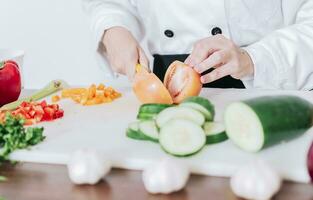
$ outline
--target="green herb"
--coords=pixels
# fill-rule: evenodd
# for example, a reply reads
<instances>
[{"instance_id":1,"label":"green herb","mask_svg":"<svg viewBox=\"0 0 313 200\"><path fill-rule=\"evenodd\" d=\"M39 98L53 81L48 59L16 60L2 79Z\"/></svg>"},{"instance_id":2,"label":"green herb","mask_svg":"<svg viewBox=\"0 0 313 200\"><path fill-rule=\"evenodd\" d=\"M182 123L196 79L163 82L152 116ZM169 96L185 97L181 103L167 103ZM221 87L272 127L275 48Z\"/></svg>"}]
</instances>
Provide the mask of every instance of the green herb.
<instances>
[{"instance_id":1,"label":"green herb","mask_svg":"<svg viewBox=\"0 0 313 200\"><path fill-rule=\"evenodd\" d=\"M8 180L7 179L5 176L0 176L0 182L4 182Z\"/></svg>"},{"instance_id":2,"label":"green herb","mask_svg":"<svg viewBox=\"0 0 313 200\"><path fill-rule=\"evenodd\" d=\"M45 139L45 136L43 136L43 128L35 128L31 127L26 129L23 125L25 120L21 119L15 118L10 115L7 115L5 120L3 124L0 124L0 147L2 147L0 150L0 163L8 160L9 158L10 153L11 153L16 150L21 149L26 149L30 147L39 143Z\"/></svg>"}]
</instances>

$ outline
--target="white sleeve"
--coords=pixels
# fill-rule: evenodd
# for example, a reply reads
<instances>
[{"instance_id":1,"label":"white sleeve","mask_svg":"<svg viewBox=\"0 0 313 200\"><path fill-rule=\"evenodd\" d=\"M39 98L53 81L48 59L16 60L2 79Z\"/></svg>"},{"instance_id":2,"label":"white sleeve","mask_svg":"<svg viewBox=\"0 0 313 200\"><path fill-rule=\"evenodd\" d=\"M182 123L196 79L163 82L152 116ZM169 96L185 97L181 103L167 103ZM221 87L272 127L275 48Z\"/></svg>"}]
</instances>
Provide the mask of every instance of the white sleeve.
<instances>
[{"instance_id":1,"label":"white sleeve","mask_svg":"<svg viewBox=\"0 0 313 200\"><path fill-rule=\"evenodd\" d=\"M90 15L91 19L91 29L93 36L93 40L92 47L96 54L96 59L99 64L106 72L105 74L109 77L116 77L117 75L111 69L104 55L105 51L103 47L102 42L103 36L106 30L112 27L117 26L123 27L130 31L137 40L141 41L138 39L143 38L142 33L142 28L138 20L138 16L136 12L136 9L133 4L128 0L83 0L83 7L86 12Z\"/></svg>"},{"instance_id":2,"label":"white sleeve","mask_svg":"<svg viewBox=\"0 0 313 200\"><path fill-rule=\"evenodd\" d=\"M281 89L287 89L308 90L313 89L313 0L306 0L298 11L297 13L296 20L294 24L276 31L275 31L259 41L249 46L244 48L250 55L254 63L255 71L254 76L252 80L243 80L243 81L247 88Z\"/></svg>"},{"instance_id":3,"label":"white sleeve","mask_svg":"<svg viewBox=\"0 0 313 200\"><path fill-rule=\"evenodd\" d=\"M128 0L83 0L83 5L85 10L91 17L91 29L93 33L95 42L94 47L98 48L99 44L101 41L105 31L110 28L115 26L119 26L123 27L127 29L132 33L135 38L141 38L142 32L138 18L136 13L136 9L132 3Z\"/></svg>"}]
</instances>

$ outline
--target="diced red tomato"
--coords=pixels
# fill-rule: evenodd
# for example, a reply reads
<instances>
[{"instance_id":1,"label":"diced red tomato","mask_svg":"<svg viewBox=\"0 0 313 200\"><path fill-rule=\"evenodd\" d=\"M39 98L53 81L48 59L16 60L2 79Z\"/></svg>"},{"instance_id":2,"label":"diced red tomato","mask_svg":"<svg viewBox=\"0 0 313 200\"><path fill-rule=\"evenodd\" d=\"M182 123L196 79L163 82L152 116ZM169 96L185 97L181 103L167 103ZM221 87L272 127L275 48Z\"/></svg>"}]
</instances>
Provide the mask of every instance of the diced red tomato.
<instances>
[{"instance_id":1,"label":"diced red tomato","mask_svg":"<svg viewBox=\"0 0 313 200\"><path fill-rule=\"evenodd\" d=\"M24 116L26 119L32 119L32 117L30 115L26 113Z\"/></svg>"},{"instance_id":2,"label":"diced red tomato","mask_svg":"<svg viewBox=\"0 0 313 200\"><path fill-rule=\"evenodd\" d=\"M55 120L64 116L64 111L60 108L58 104L54 104L48 105L46 101L41 101L43 102L24 102L15 110L11 112L12 115L16 117L20 117L25 119L25 125L32 125L38 123L38 122ZM4 118L2 113L0 113L0 121L3 117Z\"/></svg>"},{"instance_id":3,"label":"diced red tomato","mask_svg":"<svg viewBox=\"0 0 313 200\"><path fill-rule=\"evenodd\" d=\"M36 121L37 122L41 122L43 118L43 114L36 114L34 117L34 118Z\"/></svg>"},{"instance_id":4,"label":"diced red tomato","mask_svg":"<svg viewBox=\"0 0 313 200\"><path fill-rule=\"evenodd\" d=\"M35 107L33 108L36 113L36 114L40 114L43 115L45 113L43 107L38 105L37 106L33 106Z\"/></svg>"},{"instance_id":5,"label":"diced red tomato","mask_svg":"<svg viewBox=\"0 0 313 200\"><path fill-rule=\"evenodd\" d=\"M57 110L55 113L54 117L56 118L60 118L64 116L64 111L62 110Z\"/></svg>"},{"instance_id":6,"label":"diced red tomato","mask_svg":"<svg viewBox=\"0 0 313 200\"><path fill-rule=\"evenodd\" d=\"M36 120L34 119L27 119L26 121L25 119L24 125L32 125L36 124Z\"/></svg>"},{"instance_id":7,"label":"diced red tomato","mask_svg":"<svg viewBox=\"0 0 313 200\"><path fill-rule=\"evenodd\" d=\"M21 107L26 107L30 104L27 102L22 102L20 106Z\"/></svg>"},{"instance_id":8,"label":"diced red tomato","mask_svg":"<svg viewBox=\"0 0 313 200\"><path fill-rule=\"evenodd\" d=\"M59 105L57 104L52 104L51 106L55 111L59 110Z\"/></svg>"},{"instance_id":9,"label":"diced red tomato","mask_svg":"<svg viewBox=\"0 0 313 200\"><path fill-rule=\"evenodd\" d=\"M35 110L31 110L28 114L32 117L34 117L36 113L36 111Z\"/></svg>"},{"instance_id":10,"label":"diced red tomato","mask_svg":"<svg viewBox=\"0 0 313 200\"><path fill-rule=\"evenodd\" d=\"M44 115L44 119L48 121L55 119L54 118L54 113L55 113L54 109L49 107L45 107L44 110L45 114Z\"/></svg>"},{"instance_id":11,"label":"diced red tomato","mask_svg":"<svg viewBox=\"0 0 313 200\"><path fill-rule=\"evenodd\" d=\"M41 107L46 107L47 106L47 102L45 100L40 103Z\"/></svg>"}]
</instances>

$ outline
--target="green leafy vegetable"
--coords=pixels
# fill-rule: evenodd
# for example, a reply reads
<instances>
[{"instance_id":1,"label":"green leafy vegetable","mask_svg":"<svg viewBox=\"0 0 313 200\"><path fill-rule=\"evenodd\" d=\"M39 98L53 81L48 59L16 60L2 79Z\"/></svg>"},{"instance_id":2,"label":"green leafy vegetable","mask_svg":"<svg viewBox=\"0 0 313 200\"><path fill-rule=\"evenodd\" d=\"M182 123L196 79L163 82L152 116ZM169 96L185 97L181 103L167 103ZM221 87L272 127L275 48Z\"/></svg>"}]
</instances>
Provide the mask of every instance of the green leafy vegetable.
<instances>
[{"instance_id":1,"label":"green leafy vegetable","mask_svg":"<svg viewBox=\"0 0 313 200\"><path fill-rule=\"evenodd\" d=\"M7 179L5 176L0 176L0 182L4 182L8 180Z\"/></svg>"},{"instance_id":2,"label":"green leafy vegetable","mask_svg":"<svg viewBox=\"0 0 313 200\"><path fill-rule=\"evenodd\" d=\"M39 143L45 139L45 136L43 136L43 128L35 128L31 127L26 129L23 125L25 120L21 119L15 118L9 115L7 115L5 120L3 124L0 123L0 163L8 160L9 156L9 154L16 150L21 149L26 149L30 147Z\"/></svg>"}]
</instances>

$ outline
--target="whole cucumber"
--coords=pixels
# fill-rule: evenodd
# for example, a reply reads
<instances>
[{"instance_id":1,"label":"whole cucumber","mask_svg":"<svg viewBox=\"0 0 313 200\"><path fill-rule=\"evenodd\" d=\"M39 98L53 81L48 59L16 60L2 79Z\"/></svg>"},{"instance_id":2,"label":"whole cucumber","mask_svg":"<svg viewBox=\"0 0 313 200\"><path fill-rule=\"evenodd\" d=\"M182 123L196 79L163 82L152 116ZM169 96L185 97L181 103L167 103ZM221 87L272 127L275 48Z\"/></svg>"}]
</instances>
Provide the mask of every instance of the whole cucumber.
<instances>
[{"instance_id":1,"label":"whole cucumber","mask_svg":"<svg viewBox=\"0 0 313 200\"><path fill-rule=\"evenodd\" d=\"M281 142L290 140L301 135L309 129L312 125L313 111L313 107L311 103L301 98L294 96L264 96L266 97L261 97L231 104L226 110L225 115L225 119L226 131L230 139L235 142L238 146L247 151L255 152Z\"/></svg>"}]
</instances>

